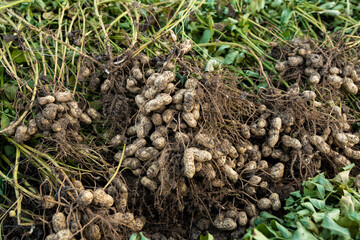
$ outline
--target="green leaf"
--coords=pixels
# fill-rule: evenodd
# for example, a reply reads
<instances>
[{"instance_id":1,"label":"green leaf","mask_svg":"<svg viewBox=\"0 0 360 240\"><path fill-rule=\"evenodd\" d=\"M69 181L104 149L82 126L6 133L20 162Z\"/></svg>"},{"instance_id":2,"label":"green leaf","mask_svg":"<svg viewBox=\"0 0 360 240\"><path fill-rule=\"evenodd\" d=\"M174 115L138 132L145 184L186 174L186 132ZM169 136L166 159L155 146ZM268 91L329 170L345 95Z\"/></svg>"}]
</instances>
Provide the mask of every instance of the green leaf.
<instances>
[{"instance_id":1,"label":"green leaf","mask_svg":"<svg viewBox=\"0 0 360 240\"><path fill-rule=\"evenodd\" d=\"M11 110L13 110L13 106L7 101L2 101L0 105L2 104L3 108L3 110L4 108L6 113L6 111L9 112Z\"/></svg>"},{"instance_id":2,"label":"green leaf","mask_svg":"<svg viewBox=\"0 0 360 240\"><path fill-rule=\"evenodd\" d=\"M271 7L276 8L280 6L281 6L282 2L282 0L274 0L273 2L272 0Z\"/></svg>"},{"instance_id":3,"label":"green leaf","mask_svg":"<svg viewBox=\"0 0 360 240\"><path fill-rule=\"evenodd\" d=\"M130 236L129 240L138 240L139 239L136 233L134 233Z\"/></svg>"},{"instance_id":4,"label":"green leaf","mask_svg":"<svg viewBox=\"0 0 360 240\"><path fill-rule=\"evenodd\" d=\"M151 240L147 238L143 235L143 233L142 232L139 233L140 236L140 240Z\"/></svg>"},{"instance_id":5,"label":"green leaf","mask_svg":"<svg viewBox=\"0 0 360 240\"><path fill-rule=\"evenodd\" d=\"M45 10L46 4L41 0L35 0L35 5L37 5L38 9L38 10L43 11Z\"/></svg>"},{"instance_id":6,"label":"green leaf","mask_svg":"<svg viewBox=\"0 0 360 240\"><path fill-rule=\"evenodd\" d=\"M208 29L204 31L202 36L198 43L200 44L203 43L208 43L210 41L211 37L211 33L210 29Z\"/></svg>"},{"instance_id":7,"label":"green leaf","mask_svg":"<svg viewBox=\"0 0 360 240\"><path fill-rule=\"evenodd\" d=\"M305 203L301 203L301 207L302 206L307 209L311 212L313 213L316 212L316 211L313 205L309 202L303 202Z\"/></svg>"},{"instance_id":8,"label":"green leaf","mask_svg":"<svg viewBox=\"0 0 360 240\"><path fill-rule=\"evenodd\" d=\"M341 183L345 185L347 185L348 181L349 183L349 178L350 170L345 170L347 171L343 171L337 174L333 180L339 183Z\"/></svg>"},{"instance_id":9,"label":"green leaf","mask_svg":"<svg viewBox=\"0 0 360 240\"><path fill-rule=\"evenodd\" d=\"M339 16L341 14L340 11L336 10L325 10L318 13L332 16Z\"/></svg>"},{"instance_id":10,"label":"green leaf","mask_svg":"<svg viewBox=\"0 0 360 240\"><path fill-rule=\"evenodd\" d=\"M359 228L360 230L359 222L360 224L359 220L354 221L348 218L348 217L344 217L340 219L337 222L340 226L345 227L350 230L350 235L351 235L353 239L360 239L355 237L355 236L360 233Z\"/></svg>"},{"instance_id":11,"label":"green leaf","mask_svg":"<svg viewBox=\"0 0 360 240\"><path fill-rule=\"evenodd\" d=\"M319 6L319 7L323 9L331 9L335 7L336 6L336 2L328 2L326 3Z\"/></svg>"},{"instance_id":12,"label":"green leaf","mask_svg":"<svg viewBox=\"0 0 360 240\"><path fill-rule=\"evenodd\" d=\"M8 157L12 156L10 157L15 157L16 149L13 145L5 145L4 147L4 151L6 156Z\"/></svg>"},{"instance_id":13,"label":"green leaf","mask_svg":"<svg viewBox=\"0 0 360 240\"><path fill-rule=\"evenodd\" d=\"M253 238L253 229L249 228L248 227L247 231L243 237L242 240L252 240ZM0 180L1 182L1 178Z\"/></svg>"},{"instance_id":14,"label":"green leaf","mask_svg":"<svg viewBox=\"0 0 360 240\"><path fill-rule=\"evenodd\" d=\"M297 212L297 214L301 217L310 216L311 212L307 209L303 209Z\"/></svg>"},{"instance_id":15,"label":"green leaf","mask_svg":"<svg viewBox=\"0 0 360 240\"><path fill-rule=\"evenodd\" d=\"M257 9L257 5L256 1L251 1L250 5L249 5L247 10L251 13L255 12Z\"/></svg>"},{"instance_id":16,"label":"green leaf","mask_svg":"<svg viewBox=\"0 0 360 240\"><path fill-rule=\"evenodd\" d=\"M129 26L131 26L129 22L123 22L125 23L120 23L116 24L121 28L122 28L126 29L131 27Z\"/></svg>"},{"instance_id":17,"label":"green leaf","mask_svg":"<svg viewBox=\"0 0 360 240\"><path fill-rule=\"evenodd\" d=\"M314 197L318 197L322 199L324 199L326 195L325 193L325 189L323 185L316 183L309 181L311 182L306 183L304 189L304 194L305 196Z\"/></svg>"},{"instance_id":18,"label":"green leaf","mask_svg":"<svg viewBox=\"0 0 360 240\"><path fill-rule=\"evenodd\" d=\"M225 60L225 58L221 56L216 56L218 57L213 57L213 59L218 61L218 62L222 64Z\"/></svg>"},{"instance_id":19,"label":"green leaf","mask_svg":"<svg viewBox=\"0 0 360 240\"><path fill-rule=\"evenodd\" d=\"M4 189L3 191L4 188L4 185L2 179L0 179L0 195L1 197L4 193Z\"/></svg>"},{"instance_id":20,"label":"green leaf","mask_svg":"<svg viewBox=\"0 0 360 240\"><path fill-rule=\"evenodd\" d=\"M274 237L278 236L277 235L276 231L275 231L267 224L262 223L260 224L255 228L258 230L265 236L269 238Z\"/></svg>"},{"instance_id":21,"label":"green leaf","mask_svg":"<svg viewBox=\"0 0 360 240\"><path fill-rule=\"evenodd\" d=\"M26 58L25 57L24 52L16 48L17 49L14 49L11 53L11 57L16 63L21 64L26 62Z\"/></svg>"},{"instance_id":22,"label":"green leaf","mask_svg":"<svg viewBox=\"0 0 360 240\"><path fill-rule=\"evenodd\" d=\"M323 186L326 191L332 191L334 187L330 182L329 180L325 178L324 174L317 175L320 177L317 178L317 182L321 185Z\"/></svg>"},{"instance_id":23,"label":"green leaf","mask_svg":"<svg viewBox=\"0 0 360 240\"><path fill-rule=\"evenodd\" d=\"M336 235L341 236L342 239L351 239L350 233L348 229L340 226L328 215L330 214L326 214L323 221L321 225L323 228L327 229L332 233Z\"/></svg>"},{"instance_id":24,"label":"green leaf","mask_svg":"<svg viewBox=\"0 0 360 240\"><path fill-rule=\"evenodd\" d=\"M207 233L205 236L201 235L200 238L200 240L214 240L213 234L212 236L210 233Z\"/></svg>"},{"instance_id":25,"label":"green leaf","mask_svg":"<svg viewBox=\"0 0 360 240\"><path fill-rule=\"evenodd\" d=\"M230 45L221 45L214 54L213 56L216 57L214 56L219 56L224 54L226 51L226 49L230 48Z\"/></svg>"},{"instance_id":26,"label":"green leaf","mask_svg":"<svg viewBox=\"0 0 360 240\"><path fill-rule=\"evenodd\" d=\"M290 18L292 14L292 11L289 9L287 8L283 10L281 14L281 23L284 24L288 24Z\"/></svg>"},{"instance_id":27,"label":"green leaf","mask_svg":"<svg viewBox=\"0 0 360 240\"><path fill-rule=\"evenodd\" d=\"M296 197L297 198L301 198L302 196L300 191L297 191L290 193L290 195Z\"/></svg>"},{"instance_id":28,"label":"green leaf","mask_svg":"<svg viewBox=\"0 0 360 240\"><path fill-rule=\"evenodd\" d=\"M345 213L350 216L352 216L352 212L353 213L355 212L355 208L353 198L350 196L342 196L341 200L340 201L341 211ZM355 215L354 215L355 217L357 216Z\"/></svg>"},{"instance_id":29,"label":"green leaf","mask_svg":"<svg viewBox=\"0 0 360 240\"><path fill-rule=\"evenodd\" d=\"M276 227L281 233L284 238L287 239L291 238L292 235L290 231L285 227L276 221L274 221L276 225Z\"/></svg>"},{"instance_id":30,"label":"green leaf","mask_svg":"<svg viewBox=\"0 0 360 240\"><path fill-rule=\"evenodd\" d=\"M53 13L55 12L49 11L48 12L44 12L42 15L42 16L44 19L49 20L53 19L57 17L57 14Z\"/></svg>"},{"instance_id":31,"label":"green leaf","mask_svg":"<svg viewBox=\"0 0 360 240\"><path fill-rule=\"evenodd\" d=\"M230 53L228 53L225 57L224 65L225 63L225 65L229 65L233 63L239 52L240 51L234 51Z\"/></svg>"},{"instance_id":32,"label":"green leaf","mask_svg":"<svg viewBox=\"0 0 360 240\"><path fill-rule=\"evenodd\" d=\"M229 17L228 18L224 20L224 22L230 25L235 26L239 21L233 18Z\"/></svg>"},{"instance_id":33,"label":"green leaf","mask_svg":"<svg viewBox=\"0 0 360 240\"><path fill-rule=\"evenodd\" d=\"M340 169L343 171L351 170L354 166L355 168L355 164L353 163L349 165L342 168Z\"/></svg>"},{"instance_id":34,"label":"green leaf","mask_svg":"<svg viewBox=\"0 0 360 240\"><path fill-rule=\"evenodd\" d=\"M7 97L9 101L13 101L16 95L18 88L17 86L11 85L6 87L5 87L4 91L6 96Z\"/></svg>"},{"instance_id":35,"label":"green leaf","mask_svg":"<svg viewBox=\"0 0 360 240\"><path fill-rule=\"evenodd\" d=\"M358 211L356 209L355 211L355 206L359 207L359 202L355 200L352 196L342 196L341 201L340 199L340 204L342 215L344 214L348 215L345 217L357 223L358 227L360 227L360 215ZM346 224L342 224L342 226L347 226Z\"/></svg>"},{"instance_id":36,"label":"green leaf","mask_svg":"<svg viewBox=\"0 0 360 240\"><path fill-rule=\"evenodd\" d=\"M89 102L90 106L96 110L99 111L101 109L102 105L102 103L100 101L96 100L94 101Z\"/></svg>"},{"instance_id":37,"label":"green leaf","mask_svg":"<svg viewBox=\"0 0 360 240\"><path fill-rule=\"evenodd\" d=\"M1 119L1 124L0 122L1 129L5 129L8 125L9 127L10 121L10 119L4 114L2 114Z\"/></svg>"},{"instance_id":38,"label":"green leaf","mask_svg":"<svg viewBox=\"0 0 360 240\"><path fill-rule=\"evenodd\" d=\"M302 239L311 240L317 240L317 238L313 236L310 232L305 229L300 222L297 222L297 229L294 233L292 237L289 239L294 240L304 240Z\"/></svg>"},{"instance_id":39,"label":"green leaf","mask_svg":"<svg viewBox=\"0 0 360 240\"><path fill-rule=\"evenodd\" d=\"M279 218L265 211L262 211L259 215L260 218L267 220L272 220L274 219L280 222L281 222L283 221Z\"/></svg>"},{"instance_id":40,"label":"green leaf","mask_svg":"<svg viewBox=\"0 0 360 240\"><path fill-rule=\"evenodd\" d=\"M319 210L321 210L325 209L325 200L321 200L313 198L309 198L309 200L313 206Z\"/></svg>"},{"instance_id":41,"label":"green leaf","mask_svg":"<svg viewBox=\"0 0 360 240\"><path fill-rule=\"evenodd\" d=\"M266 212L261 212L258 218L255 219L256 229L252 231L254 237L256 232L259 239L340 239L360 239L360 195L354 186L355 177L349 177L349 172L353 166L350 165L341 169L340 174L330 182L323 173L303 183L304 191L304 195L299 191L291 193L284 210L289 212L283 218L283 223L279 223L274 216ZM246 240L257 239L249 237L248 234ZM335 186L330 183L335 182Z\"/></svg>"},{"instance_id":42,"label":"green leaf","mask_svg":"<svg viewBox=\"0 0 360 240\"><path fill-rule=\"evenodd\" d=\"M264 9L265 5L265 0L256 0L257 4L257 11L259 11L263 9Z\"/></svg>"},{"instance_id":43,"label":"green leaf","mask_svg":"<svg viewBox=\"0 0 360 240\"><path fill-rule=\"evenodd\" d=\"M0 67L0 88L2 88L4 83L4 76L5 68L4 67Z\"/></svg>"},{"instance_id":44,"label":"green leaf","mask_svg":"<svg viewBox=\"0 0 360 240\"><path fill-rule=\"evenodd\" d=\"M317 223L321 222L324 218L325 217L325 213L323 212L317 212L312 215L313 220Z\"/></svg>"},{"instance_id":45,"label":"green leaf","mask_svg":"<svg viewBox=\"0 0 360 240\"><path fill-rule=\"evenodd\" d=\"M295 214L292 212L289 213L284 216L284 217L288 219L292 220L296 218Z\"/></svg>"},{"instance_id":46,"label":"green leaf","mask_svg":"<svg viewBox=\"0 0 360 240\"><path fill-rule=\"evenodd\" d=\"M269 238L264 235L258 228L255 228L253 234L255 240L268 240Z\"/></svg>"},{"instance_id":47,"label":"green leaf","mask_svg":"<svg viewBox=\"0 0 360 240\"><path fill-rule=\"evenodd\" d=\"M308 230L314 232L318 232L317 224L316 226L313 221L312 221L310 217L307 217L299 220L302 225Z\"/></svg>"},{"instance_id":48,"label":"green leaf","mask_svg":"<svg viewBox=\"0 0 360 240\"><path fill-rule=\"evenodd\" d=\"M330 218L336 221L339 219L340 215L340 209L336 208L333 209L327 213Z\"/></svg>"},{"instance_id":49,"label":"green leaf","mask_svg":"<svg viewBox=\"0 0 360 240\"><path fill-rule=\"evenodd\" d=\"M245 73L248 77L253 77L257 78L261 76L260 75L258 72L256 72L250 70L246 70Z\"/></svg>"},{"instance_id":50,"label":"green leaf","mask_svg":"<svg viewBox=\"0 0 360 240\"><path fill-rule=\"evenodd\" d=\"M285 205L286 206L290 206L294 204L295 202L294 198L291 196L286 200Z\"/></svg>"}]
</instances>

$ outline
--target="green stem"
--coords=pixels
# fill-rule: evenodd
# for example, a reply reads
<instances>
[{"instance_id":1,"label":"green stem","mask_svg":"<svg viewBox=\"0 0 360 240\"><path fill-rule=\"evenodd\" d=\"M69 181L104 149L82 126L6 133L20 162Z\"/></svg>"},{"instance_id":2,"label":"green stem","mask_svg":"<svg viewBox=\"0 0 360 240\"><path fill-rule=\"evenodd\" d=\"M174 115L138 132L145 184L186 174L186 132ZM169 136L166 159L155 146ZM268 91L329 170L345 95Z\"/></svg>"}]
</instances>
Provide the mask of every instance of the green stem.
<instances>
[{"instance_id":1,"label":"green stem","mask_svg":"<svg viewBox=\"0 0 360 240\"><path fill-rule=\"evenodd\" d=\"M107 187L113 180L117 175L121 166L124 156L126 145L124 145L120 161L119 162L118 166L115 172L111 178L108 182L104 187L105 190Z\"/></svg>"},{"instance_id":2,"label":"green stem","mask_svg":"<svg viewBox=\"0 0 360 240\"><path fill-rule=\"evenodd\" d=\"M30 197L31 197L37 200L41 201L41 197L35 194L18 184L15 184L14 179L12 179L7 176L1 171L0 170L0 174L1 178L2 178L16 189L20 190L21 191Z\"/></svg>"},{"instance_id":3,"label":"green stem","mask_svg":"<svg viewBox=\"0 0 360 240\"><path fill-rule=\"evenodd\" d=\"M19 4L25 3L32 2L32 0L19 0L17 1L11 2L4 5L0 5L0 10L1 10L12 7Z\"/></svg>"}]
</instances>

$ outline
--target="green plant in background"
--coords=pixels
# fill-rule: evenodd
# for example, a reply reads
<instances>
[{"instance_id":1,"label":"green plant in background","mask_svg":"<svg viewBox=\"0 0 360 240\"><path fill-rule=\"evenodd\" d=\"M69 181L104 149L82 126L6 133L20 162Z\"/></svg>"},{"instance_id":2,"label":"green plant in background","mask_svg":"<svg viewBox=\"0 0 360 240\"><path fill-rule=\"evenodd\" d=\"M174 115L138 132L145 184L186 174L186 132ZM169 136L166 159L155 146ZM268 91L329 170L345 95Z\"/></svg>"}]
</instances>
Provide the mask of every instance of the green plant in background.
<instances>
[{"instance_id":1,"label":"green plant in background","mask_svg":"<svg viewBox=\"0 0 360 240\"><path fill-rule=\"evenodd\" d=\"M275 239L360 239L360 195L357 189L359 186L359 179L353 177L349 177L350 170L354 167L354 164L345 167L334 179L326 179L325 174L322 173L311 179L303 183L303 191L299 191L293 192L287 200L284 209L287 213L282 220L266 212L261 212L259 217L255 220L255 228L249 230L243 239L248 240L252 239L256 240Z\"/></svg>"},{"instance_id":2,"label":"green plant in background","mask_svg":"<svg viewBox=\"0 0 360 240\"><path fill-rule=\"evenodd\" d=\"M242 1L232 1L208 0L201 7L192 18L187 20L184 32L189 36L200 46L205 47L205 51L218 59L225 64L232 64L237 59L238 63L244 63L244 53L256 54L261 57L265 54L265 50L269 45L269 43L275 40L280 41L288 40L294 37L310 37L316 40L321 39L326 40L331 47L332 41L328 34L330 33L353 34L358 30L360 17L359 13L360 5L358 1L311 1L297 0L285 1L281 0L273 1L252 1L248 0ZM235 48L238 50L231 50Z\"/></svg>"}]
</instances>

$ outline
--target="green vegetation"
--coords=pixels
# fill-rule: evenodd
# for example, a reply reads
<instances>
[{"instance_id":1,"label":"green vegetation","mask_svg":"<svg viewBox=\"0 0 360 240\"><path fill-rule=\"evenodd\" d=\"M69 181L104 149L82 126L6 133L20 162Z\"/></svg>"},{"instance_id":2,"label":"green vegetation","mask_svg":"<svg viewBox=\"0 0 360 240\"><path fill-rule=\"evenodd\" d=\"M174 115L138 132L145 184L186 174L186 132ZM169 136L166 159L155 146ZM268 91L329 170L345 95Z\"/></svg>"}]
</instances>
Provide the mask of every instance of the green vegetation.
<instances>
[{"instance_id":1,"label":"green vegetation","mask_svg":"<svg viewBox=\"0 0 360 240\"><path fill-rule=\"evenodd\" d=\"M334 43L329 34L338 33L341 35L356 33L358 26L359 16L357 10L360 6L349 1L338 1L334 2L322 1L267 1L236 1L219 3L219 1L205 1L199 11L194 13L194 21L189 20L184 32L190 37L211 56L222 63L229 64L236 62L243 66L250 63L244 56L256 55L260 58L267 56L266 52L272 42L281 42L292 39L294 37L310 37L315 40L325 40L325 44L332 47Z\"/></svg>"},{"instance_id":2,"label":"green vegetation","mask_svg":"<svg viewBox=\"0 0 360 240\"><path fill-rule=\"evenodd\" d=\"M247 240L286 239L298 240L303 239L358 239L360 236L360 208L359 179L354 177L350 177L350 172L354 164L344 168L334 179L327 179L324 172L304 182L302 190L291 193L284 208L286 215L282 218L277 217L266 212L261 212L258 218L255 219L255 227L247 230L248 231L242 239ZM209 232L206 236L202 236L200 239L209 240L214 238Z\"/></svg>"},{"instance_id":3,"label":"green vegetation","mask_svg":"<svg viewBox=\"0 0 360 240\"><path fill-rule=\"evenodd\" d=\"M358 239L360 236L360 195L358 191L359 185L359 179L349 176L351 169L355 165L353 164L345 168L334 179L327 179L324 173L318 175L303 183L303 190L291 193L291 195L286 201L286 205L284 208L286 215L280 219L266 212L261 212L260 217L255 220L255 228L250 230L244 237L244 239L323 239Z\"/></svg>"}]
</instances>

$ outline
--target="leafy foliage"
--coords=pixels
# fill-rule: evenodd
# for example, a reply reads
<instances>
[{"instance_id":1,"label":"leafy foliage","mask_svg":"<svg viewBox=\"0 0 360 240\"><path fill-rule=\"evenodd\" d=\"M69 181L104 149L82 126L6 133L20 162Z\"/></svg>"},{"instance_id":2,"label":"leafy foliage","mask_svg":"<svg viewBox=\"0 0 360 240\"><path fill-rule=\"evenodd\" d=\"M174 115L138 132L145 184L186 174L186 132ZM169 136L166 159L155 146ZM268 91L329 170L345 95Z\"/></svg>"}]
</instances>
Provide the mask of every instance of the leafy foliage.
<instances>
[{"instance_id":1,"label":"leafy foliage","mask_svg":"<svg viewBox=\"0 0 360 240\"><path fill-rule=\"evenodd\" d=\"M303 192L298 191L291 193L291 195L286 201L286 206L283 208L288 212L284 217L284 219L280 219L266 212L262 212L255 222L256 228L248 230L243 239L247 240L270 239L359 239L360 235L360 215L359 211L360 207L360 197L359 193L356 189L356 178L349 176L350 171L354 164L344 168L334 179L327 180L324 173L323 173L303 183Z\"/></svg>"}]
</instances>

